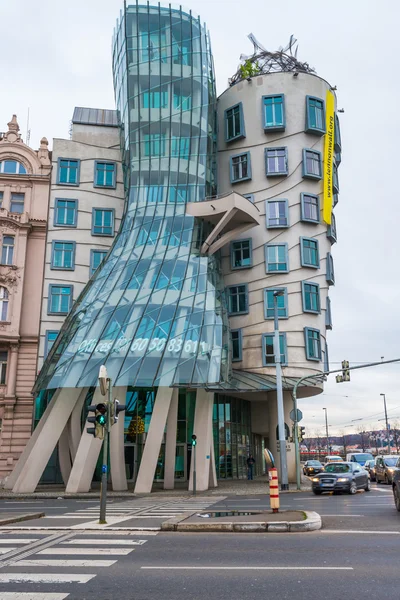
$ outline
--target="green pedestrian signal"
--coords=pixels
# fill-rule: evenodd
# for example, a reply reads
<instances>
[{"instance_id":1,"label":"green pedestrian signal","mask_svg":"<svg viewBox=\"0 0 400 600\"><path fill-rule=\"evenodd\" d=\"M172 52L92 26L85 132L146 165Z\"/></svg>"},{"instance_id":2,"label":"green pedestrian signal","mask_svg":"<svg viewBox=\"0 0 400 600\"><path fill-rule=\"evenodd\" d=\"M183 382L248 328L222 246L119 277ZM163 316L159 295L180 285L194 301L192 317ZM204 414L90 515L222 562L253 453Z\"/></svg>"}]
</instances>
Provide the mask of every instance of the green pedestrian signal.
<instances>
[{"instance_id":1,"label":"green pedestrian signal","mask_svg":"<svg viewBox=\"0 0 400 600\"><path fill-rule=\"evenodd\" d=\"M106 422L106 417L103 415L101 414L96 417L97 424L98 423L103 426L105 426Z\"/></svg>"},{"instance_id":2,"label":"green pedestrian signal","mask_svg":"<svg viewBox=\"0 0 400 600\"><path fill-rule=\"evenodd\" d=\"M192 436L192 446L196 446L197 442L197 437L194 433Z\"/></svg>"},{"instance_id":3,"label":"green pedestrian signal","mask_svg":"<svg viewBox=\"0 0 400 600\"><path fill-rule=\"evenodd\" d=\"M100 403L96 405L92 405L88 407L88 413L94 412L94 416L88 416L87 421L95 426L87 428L87 433L94 436L95 438L102 439L104 438L104 428L107 423L107 405L103 403Z\"/></svg>"}]
</instances>

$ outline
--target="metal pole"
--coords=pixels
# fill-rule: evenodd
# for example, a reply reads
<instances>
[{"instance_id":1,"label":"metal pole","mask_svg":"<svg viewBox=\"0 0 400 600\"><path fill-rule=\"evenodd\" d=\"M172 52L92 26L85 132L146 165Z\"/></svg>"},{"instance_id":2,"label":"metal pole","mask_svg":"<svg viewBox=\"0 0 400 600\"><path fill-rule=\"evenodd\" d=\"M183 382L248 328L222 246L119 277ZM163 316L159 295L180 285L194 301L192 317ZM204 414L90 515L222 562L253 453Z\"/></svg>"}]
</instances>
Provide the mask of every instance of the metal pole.
<instances>
[{"instance_id":1,"label":"metal pole","mask_svg":"<svg viewBox=\"0 0 400 600\"><path fill-rule=\"evenodd\" d=\"M391 449L390 446L390 432L388 423L387 410L386 403L386 399L385 394L381 394L379 395L383 396L384 402L384 410L385 414L386 430L388 446L388 453L390 454Z\"/></svg>"},{"instance_id":2,"label":"metal pole","mask_svg":"<svg viewBox=\"0 0 400 600\"><path fill-rule=\"evenodd\" d=\"M325 412L326 429L327 447L327 453L329 456L330 452L329 435L328 426L327 409L328 408L323 408L323 409Z\"/></svg>"},{"instance_id":3,"label":"metal pole","mask_svg":"<svg viewBox=\"0 0 400 600\"><path fill-rule=\"evenodd\" d=\"M280 463L281 471L280 475L281 483L281 490L285 490L289 489L287 464L286 441L283 398L282 378L281 365L281 357L279 335L278 310L277 299L278 294L274 291L274 348L276 372L277 394L277 406L278 426L280 453Z\"/></svg>"},{"instance_id":4,"label":"metal pole","mask_svg":"<svg viewBox=\"0 0 400 600\"><path fill-rule=\"evenodd\" d=\"M196 451L196 445L193 446L193 494L195 497L196 493Z\"/></svg>"},{"instance_id":5,"label":"metal pole","mask_svg":"<svg viewBox=\"0 0 400 600\"><path fill-rule=\"evenodd\" d=\"M106 402L107 408L107 416L104 430L103 453L103 459L101 483L100 504L100 515L99 524L106 524L106 513L107 491L108 467L108 440L110 425L111 397L112 399L112 388L111 379L108 377L108 402Z\"/></svg>"}]
</instances>

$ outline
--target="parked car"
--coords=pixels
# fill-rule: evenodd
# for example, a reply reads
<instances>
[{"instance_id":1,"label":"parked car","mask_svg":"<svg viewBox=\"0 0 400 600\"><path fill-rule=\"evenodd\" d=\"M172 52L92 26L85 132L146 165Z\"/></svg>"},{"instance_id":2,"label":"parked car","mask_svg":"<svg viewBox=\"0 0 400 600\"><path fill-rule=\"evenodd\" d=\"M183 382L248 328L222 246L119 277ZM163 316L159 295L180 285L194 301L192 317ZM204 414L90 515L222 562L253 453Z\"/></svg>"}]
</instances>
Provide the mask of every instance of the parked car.
<instances>
[{"instance_id":1,"label":"parked car","mask_svg":"<svg viewBox=\"0 0 400 600\"><path fill-rule=\"evenodd\" d=\"M346 456L346 461L349 462L355 462L362 466L364 466L366 461L369 460L373 460L374 456L370 453L348 453Z\"/></svg>"},{"instance_id":2,"label":"parked car","mask_svg":"<svg viewBox=\"0 0 400 600\"><path fill-rule=\"evenodd\" d=\"M392 482L392 487L394 496L394 500L397 511L399 511L400 513L400 468L399 468L393 473ZM398 460L398 466L400 467L400 457Z\"/></svg>"},{"instance_id":3,"label":"parked car","mask_svg":"<svg viewBox=\"0 0 400 600\"><path fill-rule=\"evenodd\" d=\"M319 460L310 460L306 461L303 467L303 471L304 475L309 476L317 474L323 471L325 469L324 468L322 464Z\"/></svg>"},{"instance_id":4,"label":"parked car","mask_svg":"<svg viewBox=\"0 0 400 600\"><path fill-rule=\"evenodd\" d=\"M382 482L388 484L392 482L394 472L396 471L398 467L396 467L398 460L399 456L388 455L384 455L376 458L375 474L377 483L381 483Z\"/></svg>"},{"instance_id":5,"label":"parked car","mask_svg":"<svg viewBox=\"0 0 400 600\"><path fill-rule=\"evenodd\" d=\"M343 458L337 455L327 455L324 460L325 464L336 462L343 462Z\"/></svg>"},{"instance_id":6,"label":"parked car","mask_svg":"<svg viewBox=\"0 0 400 600\"><path fill-rule=\"evenodd\" d=\"M323 472L312 478L312 490L315 495L319 495L325 492L332 492L336 493L343 492L355 494L359 488L369 492L371 488L370 478L368 472L359 465L355 463L345 462L337 462L326 465Z\"/></svg>"},{"instance_id":7,"label":"parked car","mask_svg":"<svg viewBox=\"0 0 400 600\"><path fill-rule=\"evenodd\" d=\"M370 476L371 481L376 481L375 466L376 459L371 459L373 460L367 460L364 466L364 470L365 468L368 472Z\"/></svg>"}]
</instances>

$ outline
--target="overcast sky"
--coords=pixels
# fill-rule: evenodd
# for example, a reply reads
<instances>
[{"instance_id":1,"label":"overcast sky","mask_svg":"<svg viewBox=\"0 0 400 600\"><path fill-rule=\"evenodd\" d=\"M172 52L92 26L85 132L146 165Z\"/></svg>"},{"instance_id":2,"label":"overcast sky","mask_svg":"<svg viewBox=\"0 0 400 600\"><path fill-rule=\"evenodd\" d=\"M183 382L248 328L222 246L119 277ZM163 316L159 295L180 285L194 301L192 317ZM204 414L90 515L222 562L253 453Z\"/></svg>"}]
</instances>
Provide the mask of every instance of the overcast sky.
<instances>
[{"instance_id":1,"label":"overcast sky","mask_svg":"<svg viewBox=\"0 0 400 600\"><path fill-rule=\"evenodd\" d=\"M400 3L396 0L337 0L333 3L287 0L283 3L264 0L187 0L185 6L201 16L210 30L216 70L218 94L226 88L227 80L236 70L241 53L251 53L253 47L246 35L252 32L267 49L274 50L287 43L291 33L299 40L299 60L310 62L320 76L337 86L338 106L346 111L341 116L343 154L339 172L341 193L336 212L339 242L333 248L337 286L331 290L334 329L328 334L331 368L338 368L345 357L353 364L400 357L399 213L400 195L397 186L399 166L399 107L398 26L400 20ZM41 136L47 136L51 145L53 137L67 137L74 106L114 108L111 63L111 38L114 25L122 4L121 0L40 0L4 0L0 2L2 92L0 96L0 131L4 130L12 114L16 113L25 139L28 106L30 110L31 147L37 148ZM300 402L307 432L321 430L324 422L322 407L327 407L332 432L353 432L360 423L367 428L383 417L382 391L386 394L391 424L400 419L399 365L355 371L351 383L336 384L333 374L326 385L325 394Z\"/></svg>"}]
</instances>

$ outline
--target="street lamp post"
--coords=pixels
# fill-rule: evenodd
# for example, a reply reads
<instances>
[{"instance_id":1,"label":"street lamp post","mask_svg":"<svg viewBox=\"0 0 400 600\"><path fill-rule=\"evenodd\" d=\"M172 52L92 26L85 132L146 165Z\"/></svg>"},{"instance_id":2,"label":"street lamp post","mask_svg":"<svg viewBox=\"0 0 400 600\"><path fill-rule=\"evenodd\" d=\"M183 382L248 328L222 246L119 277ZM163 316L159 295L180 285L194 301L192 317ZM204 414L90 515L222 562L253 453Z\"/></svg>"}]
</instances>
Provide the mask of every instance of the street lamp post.
<instances>
[{"instance_id":1,"label":"street lamp post","mask_svg":"<svg viewBox=\"0 0 400 600\"><path fill-rule=\"evenodd\" d=\"M323 408L323 409L325 412L325 418L326 430L327 448L327 453L330 454L329 434L328 427L328 421L327 412L327 408Z\"/></svg>"},{"instance_id":2,"label":"street lamp post","mask_svg":"<svg viewBox=\"0 0 400 600\"><path fill-rule=\"evenodd\" d=\"M280 455L280 466L281 490L285 490L289 489L288 478L286 444L286 436L284 418L283 391L282 384L281 357L279 333L278 310L278 296L282 296L284 293L284 289L273 292L274 310L274 349L276 372L277 398L278 431Z\"/></svg>"},{"instance_id":3,"label":"street lamp post","mask_svg":"<svg viewBox=\"0 0 400 600\"><path fill-rule=\"evenodd\" d=\"M385 421L386 423L386 431L388 446L388 453L390 454L391 449L390 446L390 432L388 422L387 411L386 402L386 398L384 393L379 394L382 396L383 396L384 402Z\"/></svg>"}]
</instances>

